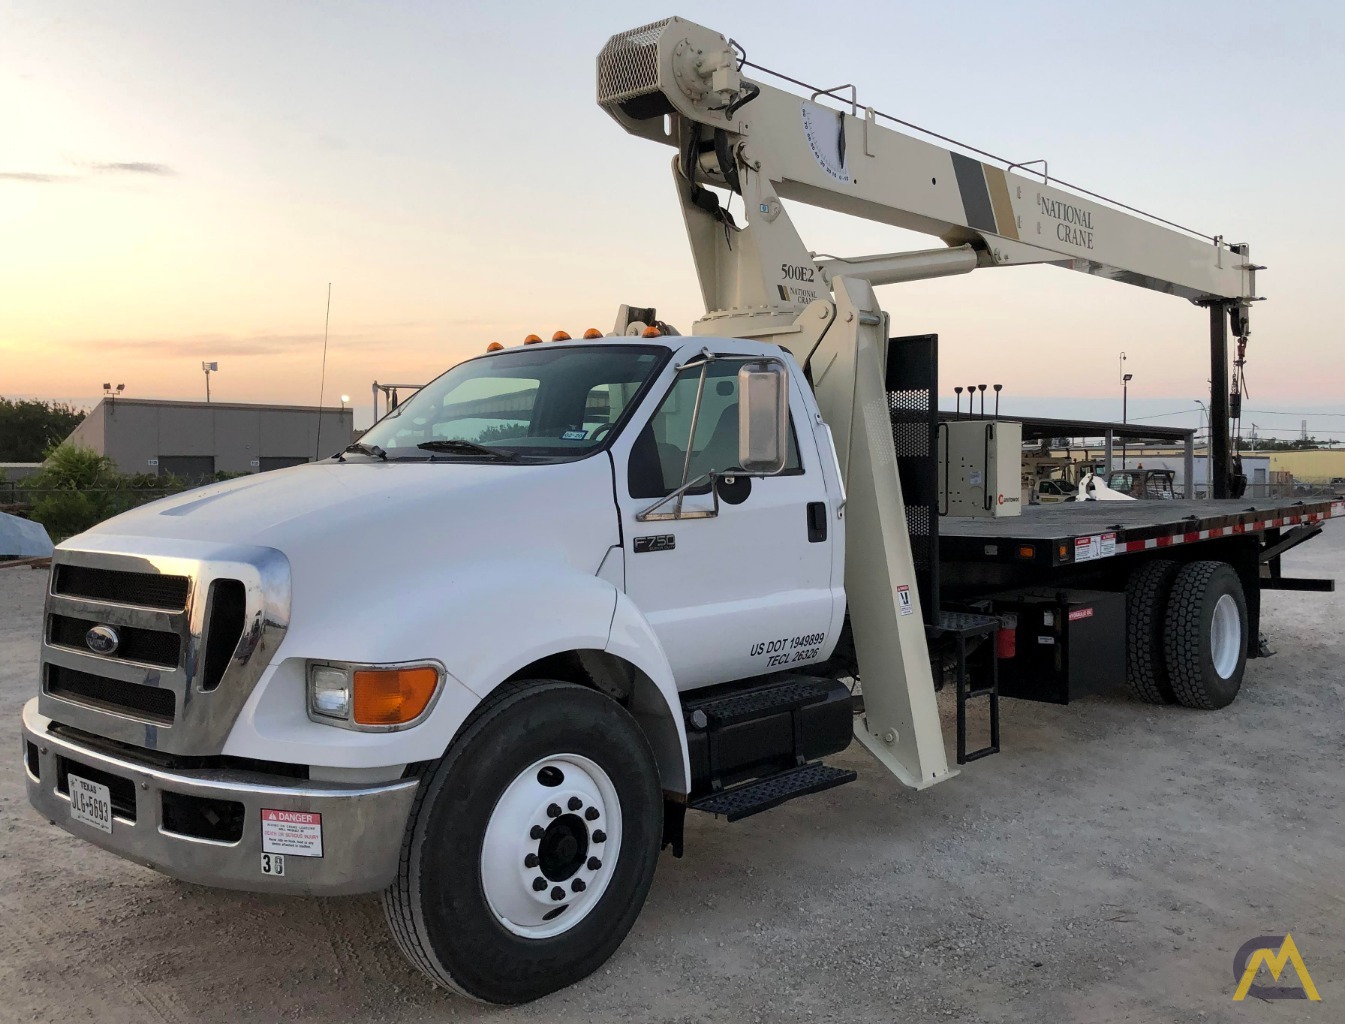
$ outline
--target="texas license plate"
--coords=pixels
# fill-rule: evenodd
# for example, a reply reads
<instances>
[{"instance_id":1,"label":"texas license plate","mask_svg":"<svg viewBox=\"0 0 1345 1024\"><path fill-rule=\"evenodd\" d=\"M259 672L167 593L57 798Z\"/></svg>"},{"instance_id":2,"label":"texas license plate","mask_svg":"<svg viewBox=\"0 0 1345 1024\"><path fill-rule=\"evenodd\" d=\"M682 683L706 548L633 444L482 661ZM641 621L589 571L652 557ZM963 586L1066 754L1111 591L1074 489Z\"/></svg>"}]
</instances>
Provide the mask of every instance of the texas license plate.
<instances>
[{"instance_id":1,"label":"texas license plate","mask_svg":"<svg viewBox=\"0 0 1345 1024\"><path fill-rule=\"evenodd\" d=\"M71 774L67 776L70 801L71 817L86 824L110 834L113 830L112 817L112 808L108 786L90 781Z\"/></svg>"}]
</instances>

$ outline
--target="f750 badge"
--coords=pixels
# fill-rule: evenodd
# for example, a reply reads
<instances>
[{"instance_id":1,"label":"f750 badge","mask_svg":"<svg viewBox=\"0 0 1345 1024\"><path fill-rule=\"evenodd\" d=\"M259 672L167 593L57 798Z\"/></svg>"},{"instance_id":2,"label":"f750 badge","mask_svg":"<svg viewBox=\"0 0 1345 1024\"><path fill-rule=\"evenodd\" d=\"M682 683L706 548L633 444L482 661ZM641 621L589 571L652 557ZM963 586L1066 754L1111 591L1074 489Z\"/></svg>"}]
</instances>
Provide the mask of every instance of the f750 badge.
<instances>
[{"instance_id":1,"label":"f750 badge","mask_svg":"<svg viewBox=\"0 0 1345 1024\"><path fill-rule=\"evenodd\" d=\"M664 535L653 535L634 538L634 553L647 553L674 550L676 545L675 535L668 534Z\"/></svg>"}]
</instances>

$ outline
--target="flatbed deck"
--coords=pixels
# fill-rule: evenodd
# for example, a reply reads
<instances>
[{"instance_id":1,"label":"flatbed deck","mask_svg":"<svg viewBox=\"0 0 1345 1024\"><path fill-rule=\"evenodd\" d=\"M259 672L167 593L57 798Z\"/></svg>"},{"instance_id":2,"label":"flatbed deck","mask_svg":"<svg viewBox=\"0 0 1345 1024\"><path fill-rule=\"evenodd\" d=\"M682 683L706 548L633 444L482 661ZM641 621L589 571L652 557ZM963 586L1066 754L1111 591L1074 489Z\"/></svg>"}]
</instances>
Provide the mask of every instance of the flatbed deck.
<instances>
[{"instance_id":1,"label":"flatbed deck","mask_svg":"<svg viewBox=\"0 0 1345 1024\"><path fill-rule=\"evenodd\" d=\"M1345 499L1301 500L1161 500L1066 502L1024 507L1021 516L997 518L942 517L939 522L940 555L943 560L970 562L1029 561L1037 564L1068 565L1157 548L1315 524L1331 518L1345 518Z\"/></svg>"}]
</instances>

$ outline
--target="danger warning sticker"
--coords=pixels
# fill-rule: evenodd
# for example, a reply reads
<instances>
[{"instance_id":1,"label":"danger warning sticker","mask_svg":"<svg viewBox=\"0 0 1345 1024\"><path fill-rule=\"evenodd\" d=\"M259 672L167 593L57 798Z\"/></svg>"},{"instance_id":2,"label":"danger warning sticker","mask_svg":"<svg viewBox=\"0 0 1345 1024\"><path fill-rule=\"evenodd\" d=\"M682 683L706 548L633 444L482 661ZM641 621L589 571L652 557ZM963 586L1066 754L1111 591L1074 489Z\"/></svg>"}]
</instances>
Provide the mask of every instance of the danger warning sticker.
<instances>
[{"instance_id":1,"label":"danger warning sticker","mask_svg":"<svg viewBox=\"0 0 1345 1024\"><path fill-rule=\"evenodd\" d=\"M899 585L896 589L900 615L907 615L913 614L914 610L911 599L910 591L908 585Z\"/></svg>"},{"instance_id":2,"label":"danger warning sticker","mask_svg":"<svg viewBox=\"0 0 1345 1024\"><path fill-rule=\"evenodd\" d=\"M1071 622L1093 617L1095 611L1091 606L1086 608L1074 609L1069 611L1068 618Z\"/></svg>"},{"instance_id":3,"label":"danger warning sticker","mask_svg":"<svg viewBox=\"0 0 1345 1024\"><path fill-rule=\"evenodd\" d=\"M321 813L269 809L261 809L262 843L263 852L303 857L323 857Z\"/></svg>"},{"instance_id":4,"label":"danger warning sticker","mask_svg":"<svg viewBox=\"0 0 1345 1024\"><path fill-rule=\"evenodd\" d=\"M1079 562L1114 556L1116 552L1116 533L1110 533L1075 538L1075 554L1074 561Z\"/></svg>"}]
</instances>

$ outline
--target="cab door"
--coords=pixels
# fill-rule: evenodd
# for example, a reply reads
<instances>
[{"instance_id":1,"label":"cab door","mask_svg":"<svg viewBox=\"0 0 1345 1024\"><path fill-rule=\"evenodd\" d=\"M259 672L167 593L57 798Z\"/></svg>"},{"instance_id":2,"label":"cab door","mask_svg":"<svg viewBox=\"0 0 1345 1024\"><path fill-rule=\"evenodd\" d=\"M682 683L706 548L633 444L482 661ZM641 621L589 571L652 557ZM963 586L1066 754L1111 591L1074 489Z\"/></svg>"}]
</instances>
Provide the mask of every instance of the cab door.
<instances>
[{"instance_id":1,"label":"cab door","mask_svg":"<svg viewBox=\"0 0 1345 1024\"><path fill-rule=\"evenodd\" d=\"M730 475L738 460L738 373L743 359L721 358L675 371L661 396L650 396L655 409L643 424L632 424L629 442L613 457L625 548L626 592L650 623L663 646L680 689L806 666L829 657L843 616L844 602L839 558L838 495L829 492L823 459L811 425L821 419L799 389L797 370L790 375L791 436L786 470L778 476L752 478ZM683 497L680 518L643 521L640 515L683 483L711 469L731 472L719 481L717 515L699 515L715 509L715 495L704 485ZM677 498L656 510L675 513Z\"/></svg>"}]
</instances>

